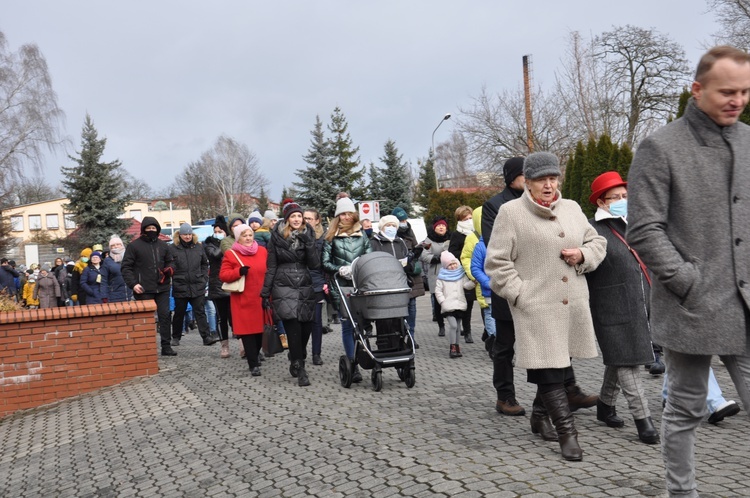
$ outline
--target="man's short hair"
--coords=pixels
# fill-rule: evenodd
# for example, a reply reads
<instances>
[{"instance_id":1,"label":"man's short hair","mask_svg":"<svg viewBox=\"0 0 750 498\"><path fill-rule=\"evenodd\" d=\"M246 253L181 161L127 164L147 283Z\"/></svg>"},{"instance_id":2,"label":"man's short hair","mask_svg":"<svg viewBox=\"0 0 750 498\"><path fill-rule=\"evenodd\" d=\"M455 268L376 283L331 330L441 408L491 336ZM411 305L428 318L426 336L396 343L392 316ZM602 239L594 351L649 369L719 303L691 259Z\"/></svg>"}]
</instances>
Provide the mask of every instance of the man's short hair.
<instances>
[{"instance_id":1,"label":"man's short hair","mask_svg":"<svg viewBox=\"0 0 750 498\"><path fill-rule=\"evenodd\" d=\"M4 264L9 262L10 261L6 258L2 258L1 260L0 258L0 264Z\"/></svg>"},{"instance_id":2,"label":"man's short hair","mask_svg":"<svg viewBox=\"0 0 750 498\"><path fill-rule=\"evenodd\" d=\"M713 66L718 60L728 58L739 64L750 63L750 54L744 51L734 47L726 45L713 47L701 57L696 70L695 81L702 83L704 82L706 74L711 70Z\"/></svg>"}]
</instances>

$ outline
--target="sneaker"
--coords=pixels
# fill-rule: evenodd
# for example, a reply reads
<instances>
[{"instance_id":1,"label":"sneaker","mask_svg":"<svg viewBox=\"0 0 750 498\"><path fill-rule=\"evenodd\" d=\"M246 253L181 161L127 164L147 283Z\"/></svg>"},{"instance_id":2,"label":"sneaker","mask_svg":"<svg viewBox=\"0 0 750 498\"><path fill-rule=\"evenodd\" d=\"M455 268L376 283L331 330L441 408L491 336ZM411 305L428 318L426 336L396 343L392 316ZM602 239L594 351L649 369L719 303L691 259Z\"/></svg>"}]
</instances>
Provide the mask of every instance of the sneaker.
<instances>
[{"instance_id":1,"label":"sneaker","mask_svg":"<svg viewBox=\"0 0 750 498\"><path fill-rule=\"evenodd\" d=\"M171 341L171 346L179 346L180 344L180 339L178 338L173 338Z\"/></svg>"},{"instance_id":2,"label":"sneaker","mask_svg":"<svg viewBox=\"0 0 750 498\"><path fill-rule=\"evenodd\" d=\"M445 337L445 328L444 326L440 326L439 329L438 336L441 337Z\"/></svg>"},{"instance_id":3,"label":"sneaker","mask_svg":"<svg viewBox=\"0 0 750 498\"><path fill-rule=\"evenodd\" d=\"M261 374L260 368L259 367L255 367L251 369L251 375L254 376L260 376Z\"/></svg>"},{"instance_id":4,"label":"sneaker","mask_svg":"<svg viewBox=\"0 0 750 498\"><path fill-rule=\"evenodd\" d=\"M161 350L161 355L164 356L177 356L177 353L170 347L172 346L163 346Z\"/></svg>"},{"instance_id":5,"label":"sneaker","mask_svg":"<svg viewBox=\"0 0 750 498\"><path fill-rule=\"evenodd\" d=\"M716 424L724 419L724 418L733 416L740 412L740 408L735 401L729 400L724 403L717 408L708 418L708 422L712 424Z\"/></svg>"},{"instance_id":6,"label":"sneaker","mask_svg":"<svg viewBox=\"0 0 750 498\"><path fill-rule=\"evenodd\" d=\"M333 316L332 323L335 324L341 324L340 319L338 314L334 314Z\"/></svg>"},{"instance_id":7,"label":"sneaker","mask_svg":"<svg viewBox=\"0 0 750 498\"><path fill-rule=\"evenodd\" d=\"M511 416L521 416L525 415L525 409L519 405L515 398L511 398L507 400L496 400L496 411L501 414Z\"/></svg>"},{"instance_id":8,"label":"sneaker","mask_svg":"<svg viewBox=\"0 0 750 498\"><path fill-rule=\"evenodd\" d=\"M313 365L323 365L323 363L322 359L320 355L313 355Z\"/></svg>"}]
</instances>

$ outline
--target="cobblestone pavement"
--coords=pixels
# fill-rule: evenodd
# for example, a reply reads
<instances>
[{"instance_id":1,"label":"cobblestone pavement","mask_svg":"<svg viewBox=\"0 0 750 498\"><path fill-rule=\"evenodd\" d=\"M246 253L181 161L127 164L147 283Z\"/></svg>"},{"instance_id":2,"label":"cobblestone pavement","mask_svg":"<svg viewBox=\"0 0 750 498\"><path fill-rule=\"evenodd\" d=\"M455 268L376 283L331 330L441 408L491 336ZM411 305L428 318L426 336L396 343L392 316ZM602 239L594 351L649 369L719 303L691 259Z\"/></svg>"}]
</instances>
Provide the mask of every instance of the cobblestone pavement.
<instances>
[{"instance_id":1,"label":"cobblestone pavement","mask_svg":"<svg viewBox=\"0 0 750 498\"><path fill-rule=\"evenodd\" d=\"M463 358L449 360L446 338L438 338L426 297L418 299L418 349L416 387L408 390L392 369L385 369L383 391L373 392L367 371L363 383L346 390L338 382L338 359L342 349L339 328L323 337L324 366L308 366L312 386L301 389L289 375L285 354L264 361L261 377L250 377L246 362L238 357L237 341L232 341L232 359L219 359L219 346L203 347L196 331L184 337L177 358L160 358L161 374L5 418L0 423L0 497L192 496L197 497L349 496L366 497L413 496L509 497L518 496L664 496L663 466L658 447L640 444L623 398L618 400L618 409L627 426L613 430L596 421L594 408L575 413L585 460L581 462L562 461L557 443L545 442L530 433L529 417L506 417L495 413L490 361L476 332L477 343L462 345ZM697 450L699 490L703 496L750 496L748 417L738 415L715 426L704 424L699 431ZM579 383L587 391L597 393L603 370L600 358L574 362ZM642 372L655 423L660 423L661 405L659 395L662 379ZM519 402L530 411L533 392L522 370L515 370ZM737 397L725 369L718 362L714 367L728 399ZM480 331L479 314L475 308L474 330Z\"/></svg>"}]
</instances>

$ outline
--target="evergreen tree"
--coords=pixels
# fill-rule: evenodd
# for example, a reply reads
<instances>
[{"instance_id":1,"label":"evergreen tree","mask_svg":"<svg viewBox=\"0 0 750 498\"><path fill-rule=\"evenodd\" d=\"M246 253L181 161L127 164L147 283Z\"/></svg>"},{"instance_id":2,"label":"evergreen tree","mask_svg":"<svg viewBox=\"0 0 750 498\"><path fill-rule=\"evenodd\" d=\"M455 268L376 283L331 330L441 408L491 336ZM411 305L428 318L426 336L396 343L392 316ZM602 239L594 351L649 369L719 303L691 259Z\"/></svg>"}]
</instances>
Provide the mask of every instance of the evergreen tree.
<instances>
[{"instance_id":1,"label":"evergreen tree","mask_svg":"<svg viewBox=\"0 0 750 498\"><path fill-rule=\"evenodd\" d=\"M98 139L98 133L90 116L87 114L83 125L81 147L79 157L69 156L77 165L69 167L62 166L62 190L69 200L66 210L73 214L78 227L75 238L78 246L90 246L97 243L105 243L114 234L122 235L131 223L131 219L122 219L125 207L130 201L126 193L126 186L120 161L102 162L102 157L106 144L106 138Z\"/></svg>"},{"instance_id":2,"label":"evergreen tree","mask_svg":"<svg viewBox=\"0 0 750 498\"><path fill-rule=\"evenodd\" d=\"M680 96L678 111L676 117L677 118L681 117L684 113L688 99L693 95L689 89L685 89ZM750 125L750 106L746 106L740 116L739 119L740 122Z\"/></svg>"},{"instance_id":3,"label":"evergreen tree","mask_svg":"<svg viewBox=\"0 0 750 498\"><path fill-rule=\"evenodd\" d=\"M264 186L261 186L260 189L259 196L257 200L257 209L261 214L265 212L268 208L268 204L269 200Z\"/></svg>"},{"instance_id":4,"label":"evergreen tree","mask_svg":"<svg viewBox=\"0 0 750 498\"><path fill-rule=\"evenodd\" d=\"M568 185L568 189L565 197L577 201L581 198L581 182L584 167L585 153L583 143L579 141L576 146L575 152L569 163L568 169L566 169L566 177L565 181Z\"/></svg>"},{"instance_id":5,"label":"evergreen tree","mask_svg":"<svg viewBox=\"0 0 750 498\"><path fill-rule=\"evenodd\" d=\"M437 189L436 177L435 173L432 149L427 159L418 161L419 171L416 193L414 197L415 202L424 208L425 208L429 205L430 197Z\"/></svg>"},{"instance_id":6,"label":"evergreen tree","mask_svg":"<svg viewBox=\"0 0 750 498\"><path fill-rule=\"evenodd\" d=\"M315 208L319 210L323 216L332 217L335 211L335 196L340 191L334 173L334 166L331 158L329 144L324 135L322 123L317 115L314 128L311 132L312 138L310 147L307 154L303 158L309 166L296 172L301 181L292 183L298 191L296 202L303 206Z\"/></svg>"},{"instance_id":7,"label":"evergreen tree","mask_svg":"<svg viewBox=\"0 0 750 498\"><path fill-rule=\"evenodd\" d=\"M384 178L380 169L372 161L369 166L369 174L370 180L367 191L364 197L368 200L382 200L384 195L383 190L383 184Z\"/></svg>"},{"instance_id":8,"label":"evergreen tree","mask_svg":"<svg viewBox=\"0 0 750 498\"><path fill-rule=\"evenodd\" d=\"M389 138L384 147L384 156L379 159L384 163L384 167L379 171L380 181L380 189L379 196L381 213L389 214L395 207L402 207L407 213L411 213L411 202L408 179L407 166L403 161L403 155L400 155L394 141Z\"/></svg>"},{"instance_id":9,"label":"evergreen tree","mask_svg":"<svg viewBox=\"0 0 750 498\"><path fill-rule=\"evenodd\" d=\"M354 147L348 129L348 123L340 108L336 107L331 116L331 123L327 126L332 135L328 141L330 155L333 167L333 175L326 179L330 182L335 182L338 191L348 192L351 197L356 200L362 199L365 190L364 179L364 168L360 168L360 161L357 155L360 147Z\"/></svg>"}]
</instances>

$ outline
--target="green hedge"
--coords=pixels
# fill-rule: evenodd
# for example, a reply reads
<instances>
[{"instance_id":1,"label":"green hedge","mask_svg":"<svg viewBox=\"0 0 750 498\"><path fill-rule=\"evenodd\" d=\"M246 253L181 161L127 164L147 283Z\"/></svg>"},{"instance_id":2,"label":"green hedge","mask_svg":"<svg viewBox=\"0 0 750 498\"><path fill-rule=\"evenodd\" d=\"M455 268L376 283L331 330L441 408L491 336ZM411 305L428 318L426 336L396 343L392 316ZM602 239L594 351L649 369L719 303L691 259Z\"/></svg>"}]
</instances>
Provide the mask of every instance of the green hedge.
<instances>
[{"instance_id":1,"label":"green hedge","mask_svg":"<svg viewBox=\"0 0 750 498\"><path fill-rule=\"evenodd\" d=\"M466 205L470 206L472 210L483 205L485 201L499 192L500 190L490 189L470 193L462 192L455 192L443 190L438 192L436 191L429 192L427 209L423 214L423 218L427 226L431 226L432 220L437 216L444 216L448 221L450 230L455 230L457 221L455 218L455 211L459 206Z\"/></svg>"}]
</instances>

